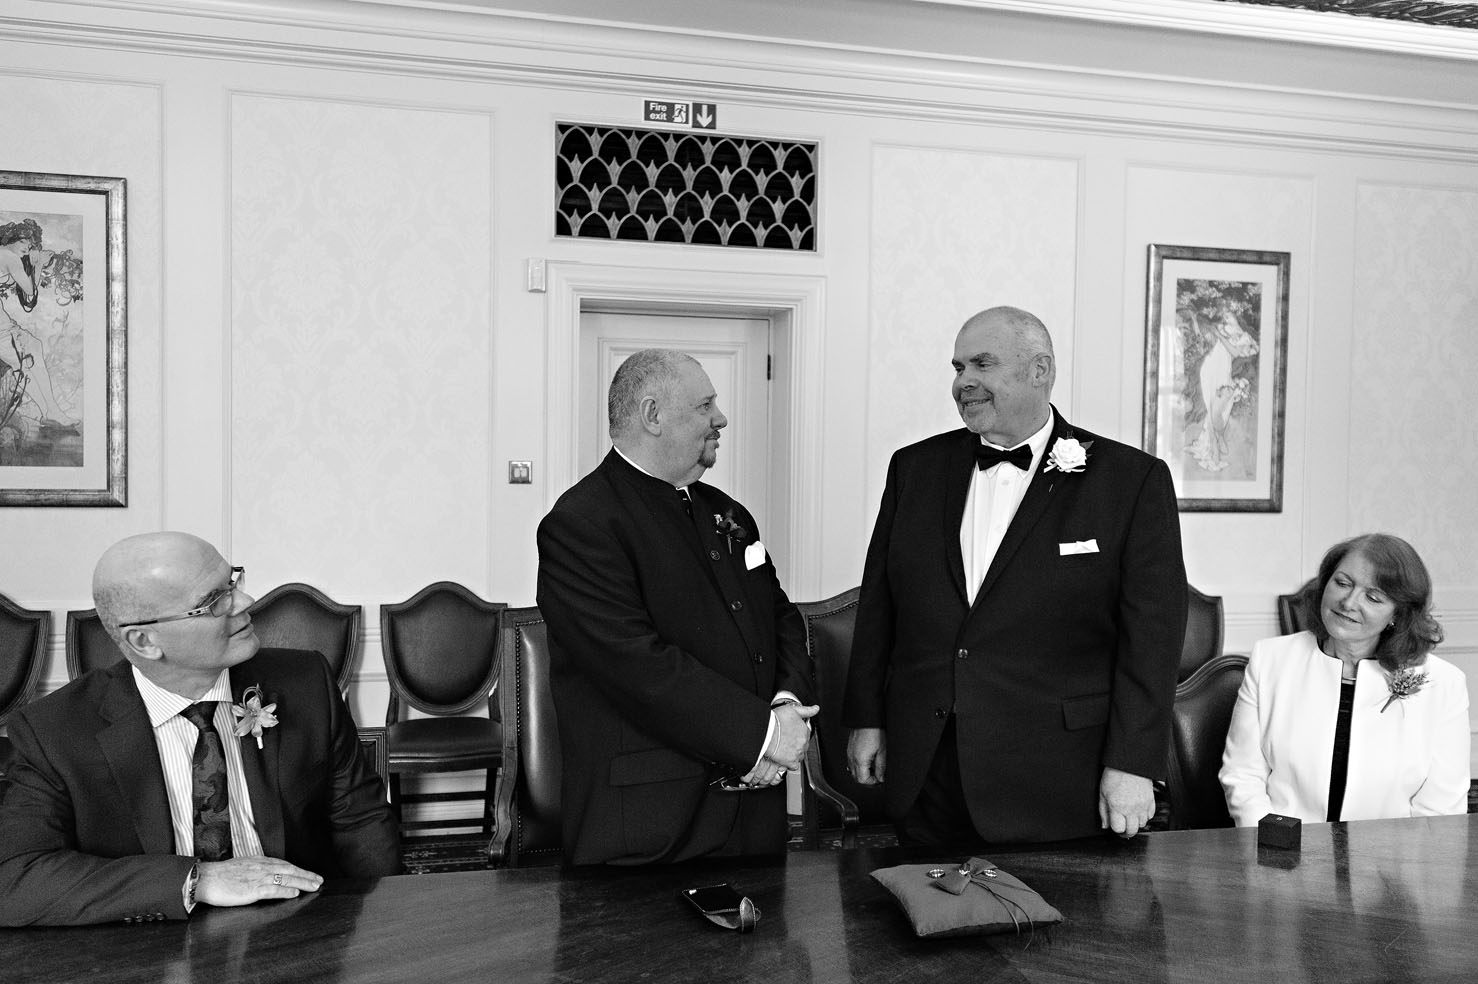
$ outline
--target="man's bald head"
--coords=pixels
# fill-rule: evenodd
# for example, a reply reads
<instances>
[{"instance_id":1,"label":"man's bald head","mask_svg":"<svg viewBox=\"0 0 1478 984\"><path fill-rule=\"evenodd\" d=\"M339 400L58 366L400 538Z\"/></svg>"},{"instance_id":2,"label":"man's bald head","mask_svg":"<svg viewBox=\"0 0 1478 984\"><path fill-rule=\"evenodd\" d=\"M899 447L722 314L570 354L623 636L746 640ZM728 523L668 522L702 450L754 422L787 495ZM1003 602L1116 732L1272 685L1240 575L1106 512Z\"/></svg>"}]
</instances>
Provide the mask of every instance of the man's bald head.
<instances>
[{"instance_id":1,"label":"man's bald head","mask_svg":"<svg viewBox=\"0 0 1478 984\"><path fill-rule=\"evenodd\" d=\"M248 612L253 600L226 560L210 543L182 532L156 532L129 537L111 546L97 562L93 579L93 597L102 623L129 662L155 684L194 700L207 691L223 671L253 657L259 646Z\"/></svg>"},{"instance_id":2,"label":"man's bald head","mask_svg":"<svg viewBox=\"0 0 1478 984\"><path fill-rule=\"evenodd\" d=\"M107 549L95 567L92 584L93 599L103 625L115 640L119 639L118 626L191 608L194 600L186 596L191 581L221 561L220 556L213 546L198 537L182 532L165 531L142 534L126 538Z\"/></svg>"}]
</instances>

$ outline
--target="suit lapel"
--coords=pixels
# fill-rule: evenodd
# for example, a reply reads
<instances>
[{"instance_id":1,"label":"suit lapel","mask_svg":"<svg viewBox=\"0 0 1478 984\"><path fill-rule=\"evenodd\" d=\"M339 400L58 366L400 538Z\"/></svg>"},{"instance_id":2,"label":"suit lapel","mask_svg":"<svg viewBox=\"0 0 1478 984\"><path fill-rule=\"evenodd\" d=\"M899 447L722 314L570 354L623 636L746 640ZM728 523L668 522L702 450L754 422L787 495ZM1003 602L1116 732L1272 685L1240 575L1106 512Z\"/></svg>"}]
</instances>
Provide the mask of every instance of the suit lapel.
<instances>
[{"instance_id":1,"label":"suit lapel","mask_svg":"<svg viewBox=\"0 0 1478 984\"><path fill-rule=\"evenodd\" d=\"M285 832L281 805L279 760L280 744L279 728L263 729L262 748L257 748L257 740L249 733L238 739L244 774L251 802L254 823L265 857L285 858ZM263 705L278 703L278 697L269 685L255 679L244 668L252 665L254 660L231 668L230 675L233 700L241 704L243 691L254 684L262 685Z\"/></svg>"},{"instance_id":2,"label":"suit lapel","mask_svg":"<svg viewBox=\"0 0 1478 984\"><path fill-rule=\"evenodd\" d=\"M1007 565L1046 511L1060 475L1056 472L1048 473L1045 469L1051 449L1058 439L1071 434L1071 427L1053 407L1054 426L1041 461L993 559L976 598L975 608L979 608L982 602Z\"/></svg>"},{"instance_id":3,"label":"suit lapel","mask_svg":"<svg viewBox=\"0 0 1478 984\"><path fill-rule=\"evenodd\" d=\"M940 512L942 526L941 535L946 548L949 569L961 601L968 599L960 538L964 509L976 469L973 446L980 441L978 436L966 430L962 432L962 439L951 448L943 471L944 479L942 486L943 503Z\"/></svg>"},{"instance_id":4,"label":"suit lapel","mask_svg":"<svg viewBox=\"0 0 1478 984\"><path fill-rule=\"evenodd\" d=\"M106 724L98 730L96 737L130 817L144 854L172 854L175 850L172 819L156 742L146 709L133 681L131 664L124 662L110 673L110 681L97 712Z\"/></svg>"}]
</instances>

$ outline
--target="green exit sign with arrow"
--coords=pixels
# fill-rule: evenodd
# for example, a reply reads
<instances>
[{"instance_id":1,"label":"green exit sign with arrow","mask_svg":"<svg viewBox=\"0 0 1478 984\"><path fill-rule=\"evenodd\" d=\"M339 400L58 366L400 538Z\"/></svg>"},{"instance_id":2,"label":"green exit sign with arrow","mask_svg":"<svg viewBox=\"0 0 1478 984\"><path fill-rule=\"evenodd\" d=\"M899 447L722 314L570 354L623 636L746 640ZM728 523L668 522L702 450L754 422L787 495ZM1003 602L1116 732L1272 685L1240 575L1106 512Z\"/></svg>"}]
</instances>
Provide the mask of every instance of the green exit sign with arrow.
<instances>
[{"instance_id":1,"label":"green exit sign with arrow","mask_svg":"<svg viewBox=\"0 0 1478 984\"><path fill-rule=\"evenodd\" d=\"M715 129L717 122L717 110L716 103L645 99L643 106L643 117L646 122L664 123L669 125L690 126L695 129Z\"/></svg>"}]
</instances>

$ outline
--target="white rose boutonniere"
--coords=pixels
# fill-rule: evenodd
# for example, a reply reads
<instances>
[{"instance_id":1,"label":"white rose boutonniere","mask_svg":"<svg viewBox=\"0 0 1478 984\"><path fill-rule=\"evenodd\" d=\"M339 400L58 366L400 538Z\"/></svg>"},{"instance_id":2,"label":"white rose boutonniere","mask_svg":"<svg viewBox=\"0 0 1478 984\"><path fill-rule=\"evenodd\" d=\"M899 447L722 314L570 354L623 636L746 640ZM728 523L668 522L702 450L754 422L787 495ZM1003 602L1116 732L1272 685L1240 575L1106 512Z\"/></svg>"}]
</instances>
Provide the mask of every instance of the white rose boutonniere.
<instances>
[{"instance_id":1,"label":"white rose boutonniere","mask_svg":"<svg viewBox=\"0 0 1478 984\"><path fill-rule=\"evenodd\" d=\"M1065 473L1075 473L1083 471L1086 467L1087 453L1093 442L1080 442L1076 438L1064 437L1057 440L1049 451L1047 463L1044 471L1056 470Z\"/></svg>"}]
</instances>

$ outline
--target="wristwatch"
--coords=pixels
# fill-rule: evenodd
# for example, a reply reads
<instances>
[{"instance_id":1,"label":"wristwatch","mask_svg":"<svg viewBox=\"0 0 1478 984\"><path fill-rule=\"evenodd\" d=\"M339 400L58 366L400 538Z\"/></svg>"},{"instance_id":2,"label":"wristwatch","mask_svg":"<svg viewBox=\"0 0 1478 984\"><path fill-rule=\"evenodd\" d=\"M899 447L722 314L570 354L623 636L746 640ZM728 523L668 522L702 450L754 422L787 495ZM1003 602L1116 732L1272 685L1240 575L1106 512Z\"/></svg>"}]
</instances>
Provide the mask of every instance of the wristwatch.
<instances>
[{"instance_id":1,"label":"wristwatch","mask_svg":"<svg viewBox=\"0 0 1478 984\"><path fill-rule=\"evenodd\" d=\"M196 858L188 873L184 888L184 907L187 914L192 913L196 903L196 893L198 884L200 861Z\"/></svg>"}]
</instances>

